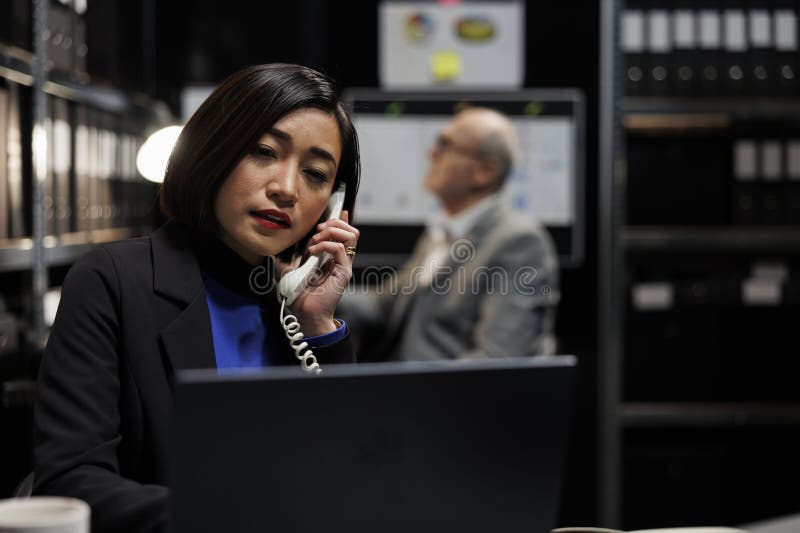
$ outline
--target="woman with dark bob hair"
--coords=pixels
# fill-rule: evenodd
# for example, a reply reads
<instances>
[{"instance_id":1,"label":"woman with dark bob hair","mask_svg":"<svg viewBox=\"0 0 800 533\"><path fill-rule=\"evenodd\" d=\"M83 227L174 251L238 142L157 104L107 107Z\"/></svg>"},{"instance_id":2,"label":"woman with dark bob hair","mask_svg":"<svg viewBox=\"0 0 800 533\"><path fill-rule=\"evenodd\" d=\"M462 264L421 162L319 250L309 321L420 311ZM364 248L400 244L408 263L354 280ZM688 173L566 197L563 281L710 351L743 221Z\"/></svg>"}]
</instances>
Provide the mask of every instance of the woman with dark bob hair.
<instances>
[{"instance_id":1,"label":"woman with dark bob hair","mask_svg":"<svg viewBox=\"0 0 800 533\"><path fill-rule=\"evenodd\" d=\"M356 132L335 91L332 81L316 71L298 65L275 64L250 67L224 80L186 124L172 154L160 194L160 205L169 220L149 237L102 245L75 263L63 285L61 302L41 366L35 412L34 493L77 497L91 504L93 532L158 531L167 528L167 450L175 371L194 368L232 369L294 364L313 370L333 363L354 362L346 325L334 318L335 308L350 279L358 232L349 222L359 183L359 156ZM278 277L297 267L304 255L321 255L329 259L307 289L282 310L274 285L265 281L274 270ZM283 312L294 314L313 354L287 339L280 320ZM345 188L342 216L327 220L326 206L343 184Z\"/></svg>"}]
</instances>

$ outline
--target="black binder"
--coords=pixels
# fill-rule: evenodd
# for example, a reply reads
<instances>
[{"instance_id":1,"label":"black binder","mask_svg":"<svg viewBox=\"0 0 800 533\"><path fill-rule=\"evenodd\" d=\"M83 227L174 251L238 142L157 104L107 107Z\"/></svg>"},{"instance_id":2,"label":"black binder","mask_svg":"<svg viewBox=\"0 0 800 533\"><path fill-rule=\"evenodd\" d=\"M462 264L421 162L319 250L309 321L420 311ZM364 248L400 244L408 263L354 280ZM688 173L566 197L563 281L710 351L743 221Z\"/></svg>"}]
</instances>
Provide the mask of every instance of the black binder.
<instances>
[{"instance_id":1,"label":"black binder","mask_svg":"<svg viewBox=\"0 0 800 533\"><path fill-rule=\"evenodd\" d=\"M53 106L54 96L47 94L44 99L45 105L45 117L43 127L47 137L45 179L42 185L42 190L44 234L50 236L55 235L55 211L54 188L54 145L55 147L54 134Z\"/></svg>"},{"instance_id":2,"label":"black binder","mask_svg":"<svg viewBox=\"0 0 800 533\"><path fill-rule=\"evenodd\" d=\"M135 124L131 118L125 115L120 116L121 133L121 199L119 203L121 220L121 224L126 227L130 227L134 225L134 220L137 185L137 179L135 162L136 156L136 141Z\"/></svg>"},{"instance_id":3,"label":"black binder","mask_svg":"<svg viewBox=\"0 0 800 533\"><path fill-rule=\"evenodd\" d=\"M758 186L757 182L759 162L758 154L759 148L756 139L734 139L732 153L732 191L733 201L731 218L734 223L748 225L754 224L757 219L757 196Z\"/></svg>"},{"instance_id":4,"label":"black binder","mask_svg":"<svg viewBox=\"0 0 800 533\"><path fill-rule=\"evenodd\" d=\"M0 239L6 239L9 237L8 226L9 215L8 194L8 178L7 155L7 138L9 98L8 92L4 87L0 87Z\"/></svg>"},{"instance_id":5,"label":"black binder","mask_svg":"<svg viewBox=\"0 0 800 533\"><path fill-rule=\"evenodd\" d=\"M717 9L717 3L711 0L698 0L697 3L699 51L697 55L697 69L700 74L699 94L703 96L715 96L720 93L722 70L721 58L722 34L721 12Z\"/></svg>"},{"instance_id":6,"label":"black binder","mask_svg":"<svg viewBox=\"0 0 800 533\"><path fill-rule=\"evenodd\" d=\"M787 140L786 147L787 179L786 190L787 188L786 201L784 208L784 222L788 224L800 224L800 138L796 138Z\"/></svg>"},{"instance_id":7,"label":"black binder","mask_svg":"<svg viewBox=\"0 0 800 533\"><path fill-rule=\"evenodd\" d=\"M774 0L773 22L774 49L771 62L771 74L775 81L774 92L784 96L797 96L800 85L798 78L800 74L800 54L798 44L799 33L798 22L798 12L800 5L794 0Z\"/></svg>"},{"instance_id":8,"label":"black binder","mask_svg":"<svg viewBox=\"0 0 800 533\"><path fill-rule=\"evenodd\" d=\"M24 164L23 127L21 110L24 101L20 85L8 82L8 94L9 104L7 118L7 168L9 223L9 237L15 238L25 236L26 230L25 225L23 168Z\"/></svg>"},{"instance_id":9,"label":"black binder","mask_svg":"<svg viewBox=\"0 0 800 533\"><path fill-rule=\"evenodd\" d=\"M71 194L70 173L73 166L72 151L72 127L69 114L69 104L66 100L56 97L53 101L53 165L54 187L55 230L58 235L71 232L71 211L72 201Z\"/></svg>"},{"instance_id":10,"label":"black binder","mask_svg":"<svg viewBox=\"0 0 800 533\"><path fill-rule=\"evenodd\" d=\"M746 85L748 46L747 15L744 0L729 0L725 5L722 17L724 59L722 72L724 93L731 96L742 96Z\"/></svg>"},{"instance_id":11,"label":"black binder","mask_svg":"<svg viewBox=\"0 0 800 533\"><path fill-rule=\"evenodd\" d=\"M760 177L759 190L757 194L757 215L759 224L772 225L780 224L784 216L785 193L783 144L781 140L772 138L766 138L760 144Z\"/></svg>"},{"instance_id":12,"label":"black binder","mask_svg":"<svg viewBox=\"0 0 800 533\"><path fill-rule=\"evenodd\" d=\"M646 17L646 30L648 58L648 72L646 77L648 85L647 94L654 96L666 96L670 91L672 83L671 77L672 71L672 38L670 13L664 0L650 0Z\"/></svg>"},{"instance_id":13,"label":"black binder","mask_svg":"<svg viewBox=\"0 0 800 533\"><path fill-rule=\"evenodd\" d=\"M100 176L101 168L100 160L101 156L99 147L100 143L99 112L92 108L88 108L87 112L88 120L88 166L87 170L88 178L88 202L89 226L91 230L95 230L102 229L102 213Z\"/></svg>"},{"instance_id":14,"label":"black binder","mask_svg":"<svg viewBox=\"0 0 800 533\"><path fill-rule=\"evenodd\" d=\"M748 24L749 42L751 50L749 57L747 77L749 84L749 94L765 96L770 94L775 80L773 79L774 73L771 64L774 52L773 44L774 40L773 35L772 14L767 0L750 0L748 12Z\"/></svg>"},{"instance_id":15,"label":"black binder","mask_svg":"<svg viewBox=\"0 0 800 533\"><path fill-rule=\"evenodd\" d=\"M5 44L18 47L27 50L32 50L32 31L31 4L30 0L3 0L0 4L0 41Z\"/></svg>"},{"instance_id":16,"label":"black binder","mask_svg":"<svg viewBox=\"0 0 800 533\"><path fill-rule=\"evenodd\" d=\"M72 9L57 2L51 2L47 14L45 38L47 38L46 47L47 59L55 70L65 73L71 73L73 69L73 44L74 46L72 23Z\"/></svg>"},{"instance_id":17,"label":"black binder","mask_svg":"<svg viewBox=\"0 0 800 533\"><path fill-rule=\"evenodd\" d=\"M625 80L625 94L629 96L641 96L644 92L646 70L645 33L645 13L640 6L634 4L623 13L620 24L620 48L624 54L625 62L624 72Z\"/></svg>"},{"instance_id":18,"label":"black binder","mask_svg":"<svg viewBox=\"0 0 800 533\"><path fill-rule=\"evenodd\" d=\"M90 231L89 200L89 110L83 103L75 106L74 157L74 167L75 183L72 209L74 213L75 229L79 232Z\"/></svg>"},{"instance_id":19,"label":"black binder","mask_svg":"<svg viewBox=\"0 0 800 533\"><path fill-rule=\"evenodd\" d=\"M694 0L679 0L674 3L674 9L672 13L673 69L671 76L673 80L673 93L678 96L690 96L698 91L698 77L701 73L696 70L695 59L698 43L697 36L697 13L693 10Z\"/></svg>"},{"instance_id":20,"label":"black binder","mask_svg":"<svg viewBox=\"0 0 800 533\"><path fill-rule=\"evenodd\" d=\"M88 68L87 64L88 54L87 34L85 12L81 13L73 10L72 17L72 33L73 47L72 45L73 56L72 60L74 72L78 79L83 79L88 76L87 72Z\"/></svg>"}]
</instances>

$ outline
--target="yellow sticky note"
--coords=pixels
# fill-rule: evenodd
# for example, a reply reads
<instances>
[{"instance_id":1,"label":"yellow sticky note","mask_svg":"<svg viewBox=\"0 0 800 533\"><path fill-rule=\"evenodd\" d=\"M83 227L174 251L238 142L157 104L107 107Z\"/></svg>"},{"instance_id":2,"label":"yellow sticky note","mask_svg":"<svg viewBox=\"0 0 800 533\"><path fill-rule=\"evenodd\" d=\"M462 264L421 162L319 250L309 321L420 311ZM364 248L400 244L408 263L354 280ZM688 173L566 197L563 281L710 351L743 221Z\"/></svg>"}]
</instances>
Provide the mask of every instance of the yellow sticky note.
<instances>
[{"instance_id":1,"label":"yellow sticky note","mask_svg":"<svg viewBox=\"0 0 800 533\"><path fill-rule=\"evenodd\" d=\"M442 51L438 52L434 52L431 57L430 64L432 76L437 81L450 81L455 79L462 73L462 61L459 53L451 51Z\"/></svg>"}]
</instances>

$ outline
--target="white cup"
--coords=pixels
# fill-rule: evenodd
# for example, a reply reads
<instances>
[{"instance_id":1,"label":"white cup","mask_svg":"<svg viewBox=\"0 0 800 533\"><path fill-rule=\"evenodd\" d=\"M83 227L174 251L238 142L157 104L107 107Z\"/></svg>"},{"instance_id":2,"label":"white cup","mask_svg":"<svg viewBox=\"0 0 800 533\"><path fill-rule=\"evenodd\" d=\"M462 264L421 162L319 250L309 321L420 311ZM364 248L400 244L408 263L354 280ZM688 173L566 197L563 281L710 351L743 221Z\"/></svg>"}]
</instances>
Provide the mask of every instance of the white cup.
<instances>
[{"instance_id":1,"label":"white cup","mask_svg":"<svg viewBox=\"0 0 800 533\"><path fill-rule=\"evenodd\" d=\"M85 502L73 498L36 496L31 498L0 500L0 533L90 533L90 508Z\"/></svg>"}]
</instances>

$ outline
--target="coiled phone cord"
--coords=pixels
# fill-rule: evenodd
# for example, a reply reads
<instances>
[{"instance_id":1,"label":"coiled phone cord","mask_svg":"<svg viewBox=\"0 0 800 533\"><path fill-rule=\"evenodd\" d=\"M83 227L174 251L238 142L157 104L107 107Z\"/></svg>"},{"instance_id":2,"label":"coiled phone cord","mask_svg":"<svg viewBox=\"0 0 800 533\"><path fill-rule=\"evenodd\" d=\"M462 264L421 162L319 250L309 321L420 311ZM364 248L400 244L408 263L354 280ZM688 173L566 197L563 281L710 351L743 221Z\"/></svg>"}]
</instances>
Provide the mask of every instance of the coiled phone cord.
<instances>
[{"instance_id":1,"label":"coiled phone cord","mask_svg":"<svg viewBox=\"0 0 800 533\"><path fill-rule=\"evenodd\" d=\"M281 323L284 329L289 342L295 353L295 357L300 361L302 367L306 372L319 374L323 371L318 363L316 357L311 349L307 349L308 343L302 340L305 336L300 330L300 324L295 315L291 314L284 316L284 308L287 300L283 297L281 306L280 315Z\"/></svg>"}]
</instances>

